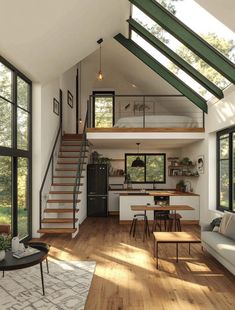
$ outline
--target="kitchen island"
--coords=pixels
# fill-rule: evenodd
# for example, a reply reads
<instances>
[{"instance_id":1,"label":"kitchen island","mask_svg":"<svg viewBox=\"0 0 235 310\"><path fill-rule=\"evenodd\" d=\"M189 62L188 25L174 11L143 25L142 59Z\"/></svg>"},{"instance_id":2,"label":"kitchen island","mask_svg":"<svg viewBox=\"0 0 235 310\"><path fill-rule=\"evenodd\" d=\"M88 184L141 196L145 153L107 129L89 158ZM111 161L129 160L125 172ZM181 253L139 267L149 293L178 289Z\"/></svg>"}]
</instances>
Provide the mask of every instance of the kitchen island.
<instances>
[{"instance_id":1,"label":"kitchen island","mask_svg":"<svg viewBox=\"0 0 235 310\"><path fill-rule=\"evenodd\" d=\"M129 223L133 218L135 212L131 210L131 205L155 205L154 197L167 197L169 200L169 205L187 205L191 206L194 210L190 211L181 211L177 212L182 215L182 221L186 221L192 223L198 223L200 216L200 205L199 201L200 199L199 195L192 193L181 192L173 190L157 190L159 191L131 192L121 192L119 200L119 217L120 223ZM152 221L154 216L153 211L147 211L148 220Z\"/></svg>"}]
</instances>

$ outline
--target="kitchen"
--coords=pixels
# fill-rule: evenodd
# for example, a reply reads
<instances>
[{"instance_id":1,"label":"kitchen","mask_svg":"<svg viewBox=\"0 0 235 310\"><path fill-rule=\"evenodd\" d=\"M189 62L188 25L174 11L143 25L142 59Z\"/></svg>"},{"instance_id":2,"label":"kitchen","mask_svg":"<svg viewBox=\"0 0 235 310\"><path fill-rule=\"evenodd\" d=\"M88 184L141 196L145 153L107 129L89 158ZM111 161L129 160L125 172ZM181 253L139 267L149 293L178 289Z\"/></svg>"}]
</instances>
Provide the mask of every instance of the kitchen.
<instances>
[{"instance_id":1,"label":"kitchen","mask_svg":"<svg viewBox=\"0 0 235 310\"><path fill-rule=\"evenodd\" d=\"M199 177L195 163L195 159L189 160L186 156L182 156L182 149L169 149L167 148L154 152L148 149L147 151L139 153L134 152L130 153L129 149L125 150L118 150L104 149L96 151L100 156L99 162L107 163L109 167L107 198L107 215L118 215L120 223L130 223L134 213L129 206L134 205L147 204L154 205L154 204L189 205L195 209L192 211L182 211L178 212L182 215L182 221L186 223L198 223L200 219L200 196L196 193L194 189L197 185L198 176ZM158 182L155 180L151 182L133 182L127 178L125 174L127 170L127 154L134 155L133 159L138 155L149 154L150 156L156 154L164 154L165 158L164 166L165 174L165 179ZM147 213L149 220L153 220L153 212L149 211ZM189 163L181 162L186 159Z\"/></svg>"}]
</instances>

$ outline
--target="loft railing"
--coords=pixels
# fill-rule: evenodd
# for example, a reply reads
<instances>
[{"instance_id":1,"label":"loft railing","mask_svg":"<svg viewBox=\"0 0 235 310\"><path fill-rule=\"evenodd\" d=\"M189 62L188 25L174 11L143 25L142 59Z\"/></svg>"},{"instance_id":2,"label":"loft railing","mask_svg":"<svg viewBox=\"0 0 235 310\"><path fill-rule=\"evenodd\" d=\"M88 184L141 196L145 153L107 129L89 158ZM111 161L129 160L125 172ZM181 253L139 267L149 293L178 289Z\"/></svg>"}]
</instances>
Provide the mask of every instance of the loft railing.
<instances>
[{"instance_id":1,"label":"loft railing","mask_svg":"<svg viewBox=\"0 0 235 310\"><path fill-rule=\"evenodd\" d=\"M61 145L62 137L62 106L60 102L60 119L58 131L56 137L51 153L49 160L43 179L39 193L39 214L40 212L39 220L39 224L40 230L42 227L42 221L43 201L43 193L46 182L46 180L48 185L48 178L50 169L51 171L51 177L49 180L51 181L51 185L53 183L54 165L54 158L56 154L55 153L60 142Z\"/></svg>"},{"instance_id":2,"label":"loft railing","mask_svg":"<svg viewBox=\"0 0 235 310\"><path fill-rule=\"evenodd\" d=\"M126 128L204 128L204 112L194 105L183 95L116 95L106 93L102 94L90 95L88 103L88 128Z\"/></svg>"},{"instance_id":3,"label":"loft railing","mask_svg":"<svg viewBox=\"0 0 235 310\"><path fill-rule=\"evenodd\" d=\"M82 136L82 140L80 145L80 149L78 163L76 175L74 188L73 191L73 228L75 228L76 214L76 209L77 201L76 203L77 198L81 183L81 178L85 160L86 151L87 141L86 136L88 120L88 111L86 114Z\"/></svg>"}]
</instances>

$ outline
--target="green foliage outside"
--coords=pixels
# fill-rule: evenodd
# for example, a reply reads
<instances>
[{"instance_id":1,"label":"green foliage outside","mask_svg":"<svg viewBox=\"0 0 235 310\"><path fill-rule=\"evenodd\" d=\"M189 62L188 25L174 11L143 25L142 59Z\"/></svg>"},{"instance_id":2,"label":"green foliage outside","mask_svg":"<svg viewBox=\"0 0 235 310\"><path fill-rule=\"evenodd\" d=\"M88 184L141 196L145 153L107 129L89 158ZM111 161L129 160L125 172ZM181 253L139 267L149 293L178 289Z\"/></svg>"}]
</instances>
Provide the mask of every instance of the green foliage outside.
<instances>
[{"instance_id":1,"label":"green foliage outside","mask_svg":"<svg viewBox=\"0 0 235 310\"><path fill-rule=\"evenodd\" d=\"M137 155L127 155L127 164L126 175L130 174L130 179L132 182L141 183L149 182L153 183L154 181L159 182L164 182L164 174L165 170L164 163L164 156L162 155L146 155L146 156L139 154L141 155L135 154ZM137 156L143 161L145 162L145 167L131 167L132 163L136 158ZM146 180L145 177L145 171L146 173Z\"/></svg>"},{"instance_id":2,"label":"green foliage outside","mask_svg":"<svg viewBox=\"0 0 235 310\"><path fill-rule=\"evenodd\" d=\"M227 79L209 65L183 44L179 42L179 44L177 48L172 47L173 50L181 57L209 80L222 89L226 88L230 83ZM215 33L210 32L205 34L199 34L203 39L216 49L233 62L235 61L235 41L226 39L222 37L220 37ZM148 24L144 24L141 20L137 19L137 21L162 42L169 46L171 49L171 35L164 30L160 25L156 24L150 27ZM170 12L175 15L176 13L176 8L173 2L181 1L183 0L160 0L159 3L163 6ZM179 67L169 62L168 69L178 75L179 71ZM206 90L202 88L198 92L204 97Z\"/></svg>"},{"instance_id":3,"label":"green foliage outside","mask_svg":"<svg viewBox=\"0 0 235 310\"><path fill-rule=\"evenodd\" d=\"M95 100L95 127L98 128L108 128L113 127L113 98L111 97L96 97Z\"/></svg>"},{"instance_id":4,"label":"green foliage outside","mask_svg":"<svg viewBox=\"0 0 235 310\"><path fill-rule=\"evenodd\" d=\"M0 223L11 224L12 219L12 164L10 156L0 156ZM18 187L18 230L20 237L27 235L27 221L28 211L27 190L28 160L25 158L18 158L18 177L17 181ZM0 99L0 146L8 147L11 148L12 144L12 110L13 104L1 98ZM18 107L17 110L17 140L18 148L27 150L28 146L28 112L24 111ZM0 63L0 95L5 98L11 101L12 99L12 78L10 70ZM28 84L18 77L17 80L17 105L25 109L28 109Z\"/></svg>"}]
</instances>

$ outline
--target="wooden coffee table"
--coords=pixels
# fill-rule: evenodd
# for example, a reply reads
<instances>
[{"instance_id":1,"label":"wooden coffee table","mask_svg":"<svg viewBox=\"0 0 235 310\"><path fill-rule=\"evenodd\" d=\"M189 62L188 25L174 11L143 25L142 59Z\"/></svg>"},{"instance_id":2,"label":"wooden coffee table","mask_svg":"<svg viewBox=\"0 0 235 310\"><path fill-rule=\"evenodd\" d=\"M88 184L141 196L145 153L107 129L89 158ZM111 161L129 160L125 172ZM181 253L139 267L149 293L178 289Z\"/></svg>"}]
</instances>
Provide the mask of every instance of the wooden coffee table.
<instances>
[{"instance_id":1,"label":"wooden coffee table","mask_svg":"<svg viewBox=\"0 0 235 310\"><path fill-rule=\"evenodd\" d=\"M178 263L178 244L181 243L188 243L189 245L189 255L190 253L190 247L191 243L201 243L201 241L198 237L191 233L185 232L155 232L153 233L154 237L154 257L156 257L156 267L158 270L158 263L159 257L158 244L161 243L176 243L176 260Z\"/></svg>"}]
</instances>

